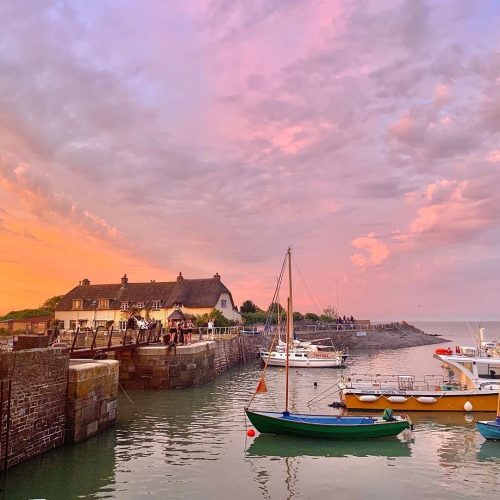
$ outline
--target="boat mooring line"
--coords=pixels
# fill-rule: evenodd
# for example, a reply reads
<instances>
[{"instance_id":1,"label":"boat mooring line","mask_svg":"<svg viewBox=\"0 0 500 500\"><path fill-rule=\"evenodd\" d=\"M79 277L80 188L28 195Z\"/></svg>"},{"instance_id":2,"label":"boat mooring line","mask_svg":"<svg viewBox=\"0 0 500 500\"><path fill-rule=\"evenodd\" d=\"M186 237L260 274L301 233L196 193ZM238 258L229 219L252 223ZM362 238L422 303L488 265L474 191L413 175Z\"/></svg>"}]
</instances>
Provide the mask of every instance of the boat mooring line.
<instances>
[{"instance_id":1,"label":"boat mooring line","mask_svg":"<svg viewBox=\"0 0 500 500\"><path fill-rule=\"evenodd\" d=\"M121 384L120 382L119 385L119 386L124 393L127 398L132 405L137 406L132 400Z\"/></svg>"}]
</instances>

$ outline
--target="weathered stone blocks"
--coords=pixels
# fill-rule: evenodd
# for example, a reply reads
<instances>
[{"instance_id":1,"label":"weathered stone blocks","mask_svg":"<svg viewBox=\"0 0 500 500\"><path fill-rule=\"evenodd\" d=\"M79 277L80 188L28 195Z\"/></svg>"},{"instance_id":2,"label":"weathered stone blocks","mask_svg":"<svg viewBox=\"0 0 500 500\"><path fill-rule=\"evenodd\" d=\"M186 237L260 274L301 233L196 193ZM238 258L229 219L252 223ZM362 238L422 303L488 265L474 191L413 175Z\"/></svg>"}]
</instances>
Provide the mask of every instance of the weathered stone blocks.
<instances>
[{"instance_id":1,"label":"weathered stone blocks","mask_svg":"<svg viewBox=\"0 0 500 500\"><path fill-rule=\"evenodd\" d=\"M117 402L119 363L115 360L71 360L69 370L66 413L66 440L72 442L79 442L96 434L115 424Z\"/></svg>"},{"instance_id":2,"label":"weathered stone blocks","mask_svg":"<svg viewBox=\"0 0 500 500\"><path fill-rule=\"evenodd\" d=\"M0 468L3 468L5 456L7 453L7 466L10 467L62 444L64 440L66 394L69 357L69 348L45 348L0 353L0 368L2 399L0 457ZM11 380L10 425L7 450L8 388L9 380Z\"/></svg>"}]
</instances>

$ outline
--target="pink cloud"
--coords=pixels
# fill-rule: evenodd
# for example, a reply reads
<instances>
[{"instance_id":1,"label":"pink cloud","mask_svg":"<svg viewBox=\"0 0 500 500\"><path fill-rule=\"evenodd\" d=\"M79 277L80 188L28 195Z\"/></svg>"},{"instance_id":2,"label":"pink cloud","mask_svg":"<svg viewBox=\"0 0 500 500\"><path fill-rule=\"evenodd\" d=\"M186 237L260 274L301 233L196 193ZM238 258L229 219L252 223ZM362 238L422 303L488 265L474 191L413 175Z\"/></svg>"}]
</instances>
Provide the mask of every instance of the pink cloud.
<instances>
[{"instance_id":1,"label":"pink cloud","mask_svg":"<svg viewBox=\"0 0 500 500\"><path fill-rule=\"evenodd\" d=\"M28 205L34 214L42 218L50 220L56 217L62 221L78 225L93 235L113 239L121 238L121 234L116 227L110 225L101 217L89 211L81 208L63 192L52 190L48 175L42 176L35 173L34 169L24 162L16 163L12 157L0 157L0 181L5 189L20 196Z\"/></svg>"},{"instance_id":2,"label":"pink cloud","mask_svg":"<svg viewBox=\"0 0 500 500\"><path fill-rule=\"evenodd\" d=\"M389 247L378 239L374 233L370 233L369 235L355 238L351 243L355 248L366 251L366 254L357 253L351 256L351 262L362 268L378 266L385 262L388 258L390 253Z\"/></svg>"}]
</instances>

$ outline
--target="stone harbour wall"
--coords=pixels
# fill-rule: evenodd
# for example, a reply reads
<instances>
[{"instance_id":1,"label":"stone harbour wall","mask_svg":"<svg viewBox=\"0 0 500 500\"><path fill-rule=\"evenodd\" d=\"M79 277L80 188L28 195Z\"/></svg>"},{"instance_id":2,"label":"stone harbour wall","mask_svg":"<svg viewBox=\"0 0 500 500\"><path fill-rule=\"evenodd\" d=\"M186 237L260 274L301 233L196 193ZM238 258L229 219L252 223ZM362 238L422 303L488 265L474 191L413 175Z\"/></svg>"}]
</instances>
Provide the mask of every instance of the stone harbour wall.
<instances>
[{"instance_id":1,"label":"stone harbour wall","mask_svg":"<svg viewBox=\"0 0 500 500\"><path fill-rule=\"evenodd\" d=\"M69 370L66 411L66 442L79 442L105 430L115 424L117 415L117 403L119 368L119 362L115 360L71 360Z\"/></svg>"},{"instance_id":2,"label":"stone harbour wall","mask_svg":"<svg viewBox=\"0 0 500 500\"><path fill-rule=\"evenodd\" d=\"M64 441L66 397L69 363L69 348L49 348L0 353L0 373L2 381L0 393L0 428L1 432L0 447L0 469L3 469L7 457L7 468L61 445ZM11 384L10 411L10 420L8 417L9 411L8 391L9 379Z\"/></svg>"},{"instance_id":3,"label":"stone harbour wall","mask_svg":"<svg viewBox=\"0 0 500 500\"><path fill-rule=\"evenodd\" d=\"M126 389L171 389L186 388L203 384L214 379L218 375L237 365L242 364L258 357L258 350L262 342L262 336L242 336L225 339L220 339L213 341L205 341L185 346L179 346L172 348L165 346L147 346L132 350L117 351L109 355L120 362L120 372L119 379L122 386Z\"/></svg>"},{"instance_id":4,"label":"stone harbour wall","mask_svg":"<svg viewBox=\"0 0 500 500\"><path fill-rule=\"evenodd\" d=\"M219 375L227 371L232 367L258 358L258 352L260 347L262 347L263 339L262 335L242 335L229 339L223 339L215 341L216 345L215 354L215 374Z\"/></svg>"},{"instance_id":5,"label":"stone harbour wall","mask_svg":"<svg viewBox=\"0 0 500 500\"><path fill-rule=\"evenodd\" d=\"M117 351L111 354L115 359L120 361L120 383L124 388L141 389L170 389L185 388L199 385L215 378L215 351L216 347L214 342L201 342L192 345L172 347L162 346L150 346L142 347L132 350Z\"/></svg>"},{"instance_id":6,"label":"stone harbour wall","mask_svg":"<svg viewBox=\"0 0 500 500\"><path fill-rule=\"evenodd\" d=\"M397 349L425 345L437 344L449 341L446 339L420 331L415 329L410 331L388 330L368 330L364 332L360 332L345 330L330 333L320 332L313 334L302 334L298 336L302 340L318 341L320 344L330 345L330 340L337 348L362 349Z\"/></svg>"}]
</instances>

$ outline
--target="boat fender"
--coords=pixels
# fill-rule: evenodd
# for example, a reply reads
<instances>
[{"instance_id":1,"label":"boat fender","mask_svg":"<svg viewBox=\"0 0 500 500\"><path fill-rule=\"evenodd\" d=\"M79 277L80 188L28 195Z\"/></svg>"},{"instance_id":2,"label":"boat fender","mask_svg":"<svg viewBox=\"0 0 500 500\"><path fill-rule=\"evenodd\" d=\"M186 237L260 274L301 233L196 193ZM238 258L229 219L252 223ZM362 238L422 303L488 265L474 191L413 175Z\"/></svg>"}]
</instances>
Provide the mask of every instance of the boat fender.
<instances>
[{"instance_id":1,"label":"boat fender","mask_svg":"<svg viewBox=\"0 0 500 500\"><path fill-rule=\"evenodd\" d=\"M472 412L473 410L473 405L469 402L471 401L466 401L466 403L464 405L464 410L467 412Z\"/></svg>"},{"instance_id":2,"label":"boat fender","mask_svg":"<svg viewBox=\"0 0 500 500\"><path fill-rule=\"evenodd\" d=\"M375 395L363 395L358 397L358 399L363 402L373 402L378 400L376 399L380 399Z\"/></svg>"},{"instance_id":3,"label":"boat fender","mask_svg":"<svg viewBox=\"0 0 500 500\"><path fill-rule=\"evenodd\" d=\"M436 402L437 400L436 398L427 396L422 396L416 398L418 402L426 404L431 404Z\"/></svg>"},{"instance_id":4,"label":"boat fender","mask_svg":"<svg viewBox=\"0 0 500 500\"><path fill-rule=\"evenodd\" d=\"M386 398L388 399L387 400L393 403L404 403L409 399L403 396L390 396Z\"/></svg>"}]
</instances>

